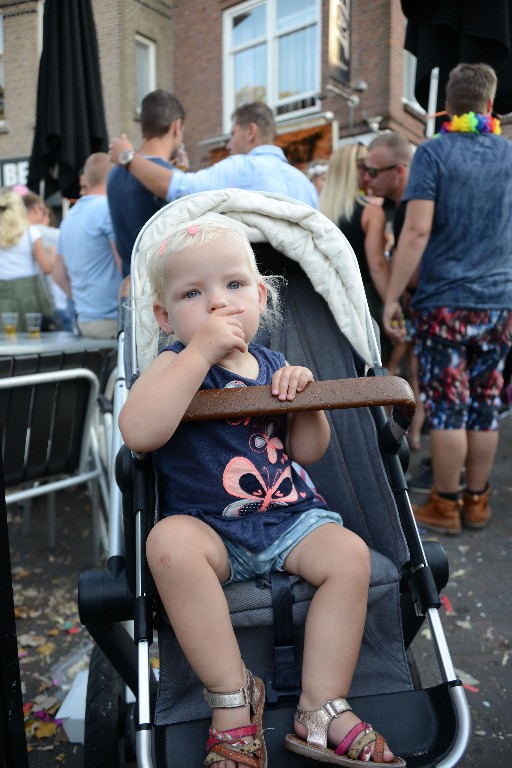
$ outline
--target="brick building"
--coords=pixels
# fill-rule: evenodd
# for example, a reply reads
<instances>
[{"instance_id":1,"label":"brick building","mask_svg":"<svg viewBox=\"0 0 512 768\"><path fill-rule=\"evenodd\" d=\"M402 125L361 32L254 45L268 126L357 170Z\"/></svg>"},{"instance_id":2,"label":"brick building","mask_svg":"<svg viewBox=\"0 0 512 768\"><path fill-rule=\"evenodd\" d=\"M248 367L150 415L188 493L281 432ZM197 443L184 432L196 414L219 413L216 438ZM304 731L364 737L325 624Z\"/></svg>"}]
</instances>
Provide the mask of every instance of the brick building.
<instances>
[{"instance_id":1,"label":"brick building","mask_svg":"<svg viewBox=\"0 0 512 768\"><path fill-rule=\"evenodd\" d=\"M103 96L108 134L113 137L124 130L138 142L140 135L137 111L142 95L157 87L173 91L173 45L172 0L92 0L99 49ZM24 183L34 134L39 56L42 48L42 24L45 0L0 0L1 27L0 32L0 112L0 184Z\"/></svg>"},{"instance_id":2,"label":"brick building","mask_svg":"<svg viewBox=\"0 0 512 768\"><path fill-rule=\"evenodd\" d=\"M230 126L230 114L240 102L263 98L277 112L278 140L291 162L303 168L311 158L327 158L340 139L355 135L367 141L375 130L391 129L403 132L414 144L423 141L426 117L413 96L414 59L403 50L405 21L399 0L143 0L92 0L99 47L104 102L109 137L125 131L135 144L141 140L137 112L143 94L157 87L173 91L182 101L186 111L186 144L193 170L222 158ZM23 181L33 139L39 54L41 49L44 0L0 0L0 185Z\"/></svg>"},{"instance_id":3,"label":"brick building","mask_svg":"<svg viewBox=\"0 0 512 768\"><path fill-rule=\"evenodd\" d=\"M223 147L230 128L229 117L240 101L262 97L277 113L279 140L291 162L302 167L310 159L329 156L339 137L367 134L378 127L401 130L416 144L424 137L424 115L415 105L411 89L405 101L404 87L410 82L412 58L403 52L404 20L399 0L247 0L241 3L230 0L177 0L174 5L174 75L178 94L187 110L186 141L194 166L205 164L223 155ZM186 50L200 51L197 57L183 55Z\"/></svg>"}]
</instances>

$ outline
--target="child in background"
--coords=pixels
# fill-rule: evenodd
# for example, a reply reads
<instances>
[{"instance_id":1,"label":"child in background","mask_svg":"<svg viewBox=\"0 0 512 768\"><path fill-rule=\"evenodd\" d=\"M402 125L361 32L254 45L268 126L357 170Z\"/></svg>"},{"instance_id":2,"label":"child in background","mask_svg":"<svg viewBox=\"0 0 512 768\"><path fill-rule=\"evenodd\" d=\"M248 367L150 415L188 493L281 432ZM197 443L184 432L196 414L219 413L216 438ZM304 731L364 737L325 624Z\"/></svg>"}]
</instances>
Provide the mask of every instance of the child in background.
<instances>
[{"instance_id":1,"label":"child in background","mask_svg":"<svg viewBox=\"0 0 512 768\"><path fill-rule=\"evenodd\" d=\"M55 225L52 212L46 205L40 196L32 192L28 191L22 198L27 210L27 214L30 224L37 225L41 233L43 246L54 261L59 235L59 229ZM75 332L75 315L72 297L67 295L51 276L47 276L48 289L52 292L55 309L56 327L68 332Z\"/></svg>"},{"instance_id":2,"label":"child in background","mask_svg":"<svg viewBox=\"0 0 512 768\"><path fill-rule=\"evenodd\" d=\"M177 638L193 670L204 685L204 696L213 710L205 764L221 768L264 768L267 764L262 729L265 686L244 667L221 586L231 581L244 581L277 570L295 574L317 587L306 621L301 695L292 733L284 741L290 750L320 761L349 766L367 759L378 765L406 765L393 755L381 736L355 716L346 700L360 649L365 620L371 563L366 543L343 526L340 514L329 510L292 468L291 459L305 465L319 460L328 446L331 431L322 410L237 420L180 423L197 389L270 385L277 400L291 400L314 379L310 369L288 364L281 354L252 343L267 307L267 294L273 294L272 281L259 274L251 246L237 224L223 216L213 214L180 226L148 251L148 273L153 293L154 313L161 329L178 340L164 349L133 386L118 420L125 444L134 451L151 452L158 479L160 504L164 515L147 537L147 558L162 601Z\"/></svg>"}]
</instances>

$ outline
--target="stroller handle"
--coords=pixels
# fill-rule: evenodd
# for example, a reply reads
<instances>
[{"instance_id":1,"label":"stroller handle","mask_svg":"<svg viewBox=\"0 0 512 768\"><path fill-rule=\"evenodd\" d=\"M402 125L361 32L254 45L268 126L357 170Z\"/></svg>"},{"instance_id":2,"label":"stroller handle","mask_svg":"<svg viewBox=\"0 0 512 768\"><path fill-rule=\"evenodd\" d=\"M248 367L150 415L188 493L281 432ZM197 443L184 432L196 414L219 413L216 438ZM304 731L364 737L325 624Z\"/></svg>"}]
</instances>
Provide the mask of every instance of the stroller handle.
<instances>
[{"instance_id":1,"label":"stroller handle","mask_svg":"<svg viewBox=\"0 0 512 768\"><path fill-rule=\"evenodd\" d=\"M416 403L411 387L403 378L395 376L338 379L310 382L302 392L298 393L293 401L281 401L271 394L271 385L203 390L196 393L183 417L183 421L239 418L247 416L314 410L329 410L376 406L397 406L407 421L411 421L415 413Z\"/></svg>"}]
</instances>

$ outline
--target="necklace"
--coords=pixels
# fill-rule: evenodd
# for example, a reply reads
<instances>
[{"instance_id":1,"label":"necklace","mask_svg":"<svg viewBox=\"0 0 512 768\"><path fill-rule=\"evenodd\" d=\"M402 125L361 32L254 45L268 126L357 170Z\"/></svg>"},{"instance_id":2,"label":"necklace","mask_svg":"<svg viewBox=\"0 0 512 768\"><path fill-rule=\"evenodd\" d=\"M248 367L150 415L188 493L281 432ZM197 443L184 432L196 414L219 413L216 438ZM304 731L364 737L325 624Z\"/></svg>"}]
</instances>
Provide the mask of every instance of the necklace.
<instances>
[{"instance_id":1,"label":"necklace","mask_svg":"<svg viewBox=\"0 0 512 768\"><path fill-rule=\"evenodd\" d=\"M450 121L443 123L440 130L440 134L454 132L489 134L501 134L500 120L489 115L483 115L479 113L469 112L459 116L453 115Z\"/></svg>"}]
</instances>

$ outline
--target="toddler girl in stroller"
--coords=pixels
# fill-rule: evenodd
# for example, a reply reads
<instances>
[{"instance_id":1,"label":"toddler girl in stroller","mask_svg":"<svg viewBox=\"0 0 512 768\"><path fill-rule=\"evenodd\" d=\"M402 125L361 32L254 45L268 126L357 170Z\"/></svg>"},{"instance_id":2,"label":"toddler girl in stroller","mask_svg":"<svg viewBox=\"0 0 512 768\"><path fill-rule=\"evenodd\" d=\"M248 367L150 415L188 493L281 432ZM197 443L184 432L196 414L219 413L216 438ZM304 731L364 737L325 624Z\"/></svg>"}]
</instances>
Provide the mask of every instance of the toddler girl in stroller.
<instances>
[{"instance_id":1,"label":"toddler girl in stroller","mask_svg":"<svg viewBox=\"0 0 512 768\"><path fill-rule=\"evenodd\" d=\"M277 400L292 400L314 377L306 367L289 365L280 354L253 343L272 283L259 274L250 244L235 222L212 213L209 219L178 226L166 239L153 245L147 268L154 294L154 313L161 329L179 340L163 350L133 386L118 423L126 446L139 453L152 451L164 516L150 532L147 543L148 562L165 609L186 657L205 687L204 695L213 710L205 764L225 768L245 765L260 768L267 764L261 727L264 699L264 684L245 669L231 624L221 585L231 580L243 581L276 569L299 575L317 588L306 623L301 695L294 722L295 733L285 737L288 749L324 762L347 766L369 760L375 764L406 765L394 756L380 735L354 715L346 700L358 655L364 626L370 571L368 547L358 536L344 528L338 513L329 511L293 469L291 459L306 464L319 460L329 443L329 425L321 410L287 417L256 417L237 422L179 423L197 389L270 384Z\"/></svg>"}]
</instances>

